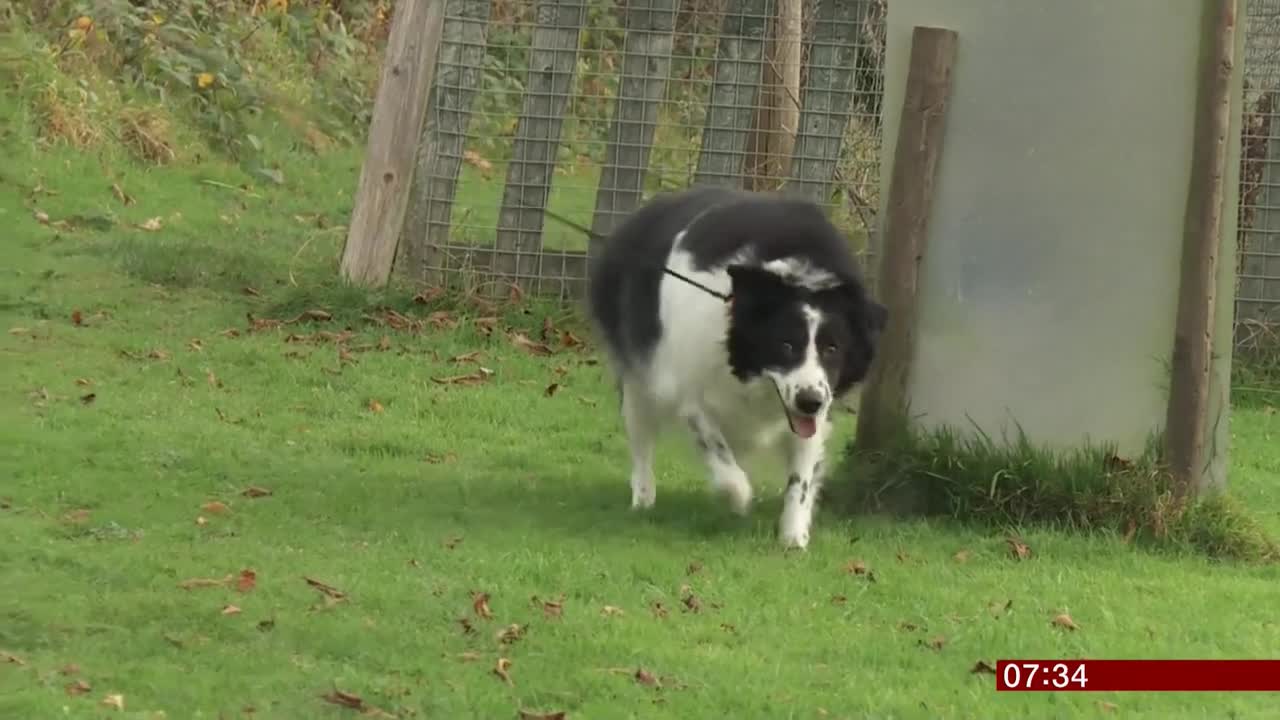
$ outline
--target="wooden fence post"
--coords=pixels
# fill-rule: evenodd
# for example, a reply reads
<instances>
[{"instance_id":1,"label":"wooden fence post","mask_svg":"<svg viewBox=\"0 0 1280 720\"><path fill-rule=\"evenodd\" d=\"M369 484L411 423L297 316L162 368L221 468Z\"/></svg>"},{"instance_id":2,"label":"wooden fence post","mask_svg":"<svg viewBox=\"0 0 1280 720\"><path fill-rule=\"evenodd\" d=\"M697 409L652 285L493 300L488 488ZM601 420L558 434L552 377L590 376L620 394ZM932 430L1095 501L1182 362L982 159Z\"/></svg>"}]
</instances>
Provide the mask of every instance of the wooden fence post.
<instances>
[{"instance_id":1,"label":"wooden fence post","mask_svg":"<svg viewBox=\"0 0 1280 720\"><path fill-rule=\"evenodd\" d=\"M785 188L788 193L822 204L827 203L846 129L851 116L851 106L855 91L856 69L859 53L856 43L862 29L860 21L869 4L868 0L819 0L813 44L810 53L808 75L801 99L801 116L789 180Z\"/></svg>"},{"instance_id":2,"label":"wooden fence post","mask_svg":"<svg viewBox=\"0 0 1280 720\"><path fill-rule=\"evenodd\" d=\"M666 87L670 68L676 10L676 0L630 0L626 6L624 51L617 94L608 139L605 161L598 186L592 229L597 236L608 236L620 219L640 204L658 117L659 105Z\"/></svg>"},{"instance_id":3,"label":"wooden fence post","mask_svg":"<svg viewBox=\"0 0 1280 720\"><path fill-rule=\"evenodd\" d=\"M767 29L775 4L772 0L728 0L717 48L714 77L694 183L698 185L742 186L742 174L749 137L752 131L756 100L760 90Z\"/></svg>"},{"instance_id":4,"label":"wooden fence post","mask_svg":"<svg viewBox=\"0 0 1280 720\"><path fill-rule=\"evenodd\" d=\"M415 154L406 149L416 147L422 128L444 19L444 0L414 0L396 4L379 86L375 100L367 147L340 267L342 277L349 282L375 287L385 284L390 275L408 204Z\"/></svg>"},{"instance_id":5,"label":"wooden fence post","mask_svg":"<svg viewBox=\"0 0 1280 720\"><path fill-rule=\"evenodd\" d=\"M474 103L481 84L486 53L486 34L491 0L447 0L447 11L435 75L436 79L419 143L410 201L401 242L401 258L396 262L410 277L435 284L443 280L442 273L431 270L447 267L442 247L449 244L453 206Z\"/></svg>"},{"instance_id":6,"label":"wooden fence post","mask_svg":"<svg viewBox=\"0 0 1280 720\"><path fill-rule=\"evenodd\" d=\"M952 30L916 26L913 30L909 66L889 189L878 285L890 317L861 395L855 442L859 450L881 450L889 436L905 421L907 390L910 368L914 361L919 267L927 240L934 184L943 143L946 115L952 88L952 74L957 46L957 34Z\"/></svg>"},{"instance_id":7,"label":"wooden fence post","mask_svg":"<svg viewBox=\"0 0 1280 720\"><path fill-rule=\"evenodd\" d=\"M537 9L538 22L533 32L522 113L518 121L512 159L509 164L498 224L494 270L512 282L535 279L539 270L544 214L549 198L565 112L576 68L580 31L585 22L586 0L540 0Z\"/></svg>"},{"instance_id":8,"label":"wooden fence post","mask_svg":"<svg viewBox=\"0 0 1280 720\"><path fill-rule=\"evenodd\" d=\"M1221 237L1224 189L1231 117L1231 82L1235 66L1237 0L1214 0L1206 5L1205 41L1208 52L1203 53L1192 158L1191 179L1186 215L1164 444L1165 459L1173 476L1175 492L1182 496L1192 496L1204 489L1207 477L1205 448L1216 300L1216 276Z\"/></svg>"}]
</instances>

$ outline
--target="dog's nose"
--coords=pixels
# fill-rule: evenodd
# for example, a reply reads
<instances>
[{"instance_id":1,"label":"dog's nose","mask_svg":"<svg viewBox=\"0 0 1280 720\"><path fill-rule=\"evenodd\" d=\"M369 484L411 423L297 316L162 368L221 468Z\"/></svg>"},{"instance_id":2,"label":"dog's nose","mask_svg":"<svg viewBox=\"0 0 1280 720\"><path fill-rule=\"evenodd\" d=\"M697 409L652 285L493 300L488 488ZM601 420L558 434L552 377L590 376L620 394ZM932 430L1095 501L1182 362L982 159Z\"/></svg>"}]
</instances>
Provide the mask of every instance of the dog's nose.
<instances>
[{"instance_id":1,"label":"dog's nose","mask_svg":"<svg viewBox=\"0 0 1280 720\"><path fill-rule=\"evenodd\" d=\"M795 399L795 405L797 410L810 415L815 414L821 409L824 401L823 395L819 392L810 388L806 388L797 392Z\"/></svg>"}]
</instances>

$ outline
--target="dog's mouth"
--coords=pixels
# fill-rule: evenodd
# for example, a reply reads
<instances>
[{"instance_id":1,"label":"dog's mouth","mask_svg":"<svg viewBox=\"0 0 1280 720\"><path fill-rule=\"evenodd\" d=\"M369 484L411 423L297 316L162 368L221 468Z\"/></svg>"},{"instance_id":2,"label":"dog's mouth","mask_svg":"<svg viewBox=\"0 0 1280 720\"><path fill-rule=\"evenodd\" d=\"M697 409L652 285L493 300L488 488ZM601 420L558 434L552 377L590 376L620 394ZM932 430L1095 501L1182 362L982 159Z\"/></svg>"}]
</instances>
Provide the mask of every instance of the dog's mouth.
<instances>
[{"instance_id":1,"label":"dog's mouth","mask_svg":"<svg viewBox=\"0 0 1280 720\"><path fill-rule=\"evenodd\" d=\"M817 431L817 417L810 415L806 415L787 411L787 416L791 431L799 437L807 439L813 437Z\"/></svg>"}]
</instances>

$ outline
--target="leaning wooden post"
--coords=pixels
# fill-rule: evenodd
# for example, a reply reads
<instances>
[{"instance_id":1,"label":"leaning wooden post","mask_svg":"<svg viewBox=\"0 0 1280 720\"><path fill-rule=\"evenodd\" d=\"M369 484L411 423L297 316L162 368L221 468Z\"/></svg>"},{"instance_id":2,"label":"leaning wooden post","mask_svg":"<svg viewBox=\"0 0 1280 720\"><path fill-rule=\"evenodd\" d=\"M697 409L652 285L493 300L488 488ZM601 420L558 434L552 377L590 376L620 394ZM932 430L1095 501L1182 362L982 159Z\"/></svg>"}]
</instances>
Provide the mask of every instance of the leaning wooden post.
<instances>
[{"instance_id":1,"label":"leaning wooden post","mask_svg":"<svg viewBox=\"0 0 1280 720\"><path fill-rule=\"evenodd\" d=\"M914 27L907 79L889 190L878 282L883 303L888 308L889 320L860 398L856 444L859 450L881 450L890 433L900 428L905 419L907 388L914 353L919 265L925 251L935 179L943 142L946 113L952 88L952 75L957 45L957 33L942 28Z\"/></svg>"},{"instance_id":2,"label":"leaning wooden post","mask_svg":"<svg viewBox=\"0 0 1280 720\"><path fill-rule=\"evenodd\" d=\"M1191 176L1183 239L1182 258L1164 442L1164 452L1174 483L1175 492L1182 497L1196 494L1206 486L1206 436L1216 300L1216 280L1221 227L1231 114L1231 84L1235 63L1238 0L1215 0L1208 4L1205 42L1209 52L1203 54L1192 157Z\"/></svg>"},{"instance_id":3,"label":"leaning wooden post","mask_svg":"<svg viewBox=\"0 0 1280 720\"><path fill-rule=\"evenodd\" d=\"M435 60L440 41L445 11L445 0L415 0L396 4L369 133L369 137L340 268L342 277L348 281L369 286L383 286L389 278L409 199L415 156L413 151L420 135L435 71Z\"/></svg>"}]
</instances>

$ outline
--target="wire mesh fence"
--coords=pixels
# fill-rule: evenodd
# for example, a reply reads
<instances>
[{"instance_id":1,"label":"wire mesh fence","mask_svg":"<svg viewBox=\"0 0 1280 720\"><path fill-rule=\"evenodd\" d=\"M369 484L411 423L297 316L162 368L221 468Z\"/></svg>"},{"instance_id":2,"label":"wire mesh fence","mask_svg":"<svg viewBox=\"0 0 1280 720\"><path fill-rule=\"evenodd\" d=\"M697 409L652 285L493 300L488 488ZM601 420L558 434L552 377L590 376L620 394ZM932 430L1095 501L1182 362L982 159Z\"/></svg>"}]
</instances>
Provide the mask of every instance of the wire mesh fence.
<instances>
[{"instance_id":1,"label":"wire mesh fence","mask_svg":"<svg viewBox=\"0 0 1280 720\"><path fill-rule=\"evenodd\" d=\"M518 284L522 291L571 298L583 294L589 237L558 217L602 235L653 194L705 183L791 192L820 202L865 254L877 209L885 0L448 0L433 104L419 151L414 193L398 266L412 277L432 284L496 289Z\"/></svg>"},{"instance_id":2,"label":"wire mesh fence","mask_svg":"<svg viewBox=\"0 0 1280 720\"><path fill-rule=\"evenodd\" d=\"M654 194L702 183L791 192L820 202L851 239L872 279L870 249L879 203L885 0L449 0L432 104L418 152L414 192L397 266L414 279L434 284L506 294L508 288L569 299L583 294L591 240L576 225L600 235ZM1280 34L1280 0L1251 0L1248 4L1236 294L1237 357L1280 356Z\"/></svg>"}]
</instances>

